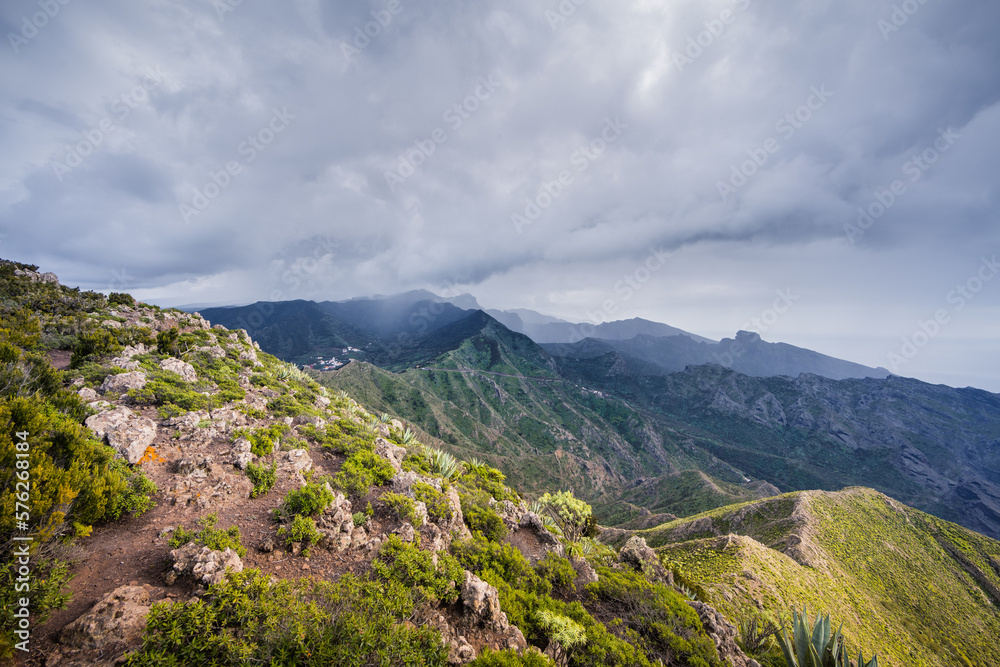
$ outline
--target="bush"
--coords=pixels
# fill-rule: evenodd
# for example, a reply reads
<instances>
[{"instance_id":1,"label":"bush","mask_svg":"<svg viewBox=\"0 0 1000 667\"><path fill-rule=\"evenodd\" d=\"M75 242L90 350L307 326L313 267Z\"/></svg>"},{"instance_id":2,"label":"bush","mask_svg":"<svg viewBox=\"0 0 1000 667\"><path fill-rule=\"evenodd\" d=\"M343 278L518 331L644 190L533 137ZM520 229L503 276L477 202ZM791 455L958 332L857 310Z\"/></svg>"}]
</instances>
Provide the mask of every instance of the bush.
<instances>
[{"instance_id":1,"label":"bush","mask_svg":"<svg viewBox=\"0 0 1000 667\"><path fill-rule=\"evenodd\" d=\"M309 545L318 543L322 538L313 519L300 515L295 515L290 525L279 528L278 535L284 537L286 546L290 546L294 543L302 543L305 547L303 551L303 555L308 556L309 552Z\"/></svg>"},{"instance_id":2,"label":"bush","mask_svg":"<svg viewBox=\"0 0 1000 667\"><path fill-rule=\"evenodd\" d=\"M576 572L569 560L559 556L553 552L549 552L535 565L535 570L542 579L550 583L553 588L560 589L569 589L573 584L576 579Z\"/></svg>"},{"instance_id":3,"label":"bush","mask_svg":"<svg viewBox=\"0 0 1000 667\"><path fill-rule=\"evenodd\" d=\"M588 527L589 521L592 515L592 507L585 502L574 497L572 490L553 494L547 493L538 500L545 507L547 512L556 522L567 540L572 543L578 542L583 536Z\"/></svg>"},{"instance_id":4,"label":"bush","mask_svg":"<svg viewBox=\"0 0 1000 667\"><path fill-rule=\"evenodd\" d=\"M286 495L282 506L274 511L279 516L289 516L293 515L314 516L326 509L336 499L333 493L328 487L325 478L315 482L310 482L298 489L289 491Z\"/></svg>"},{"instance_id":5,"label":"bush","mask_svg":"<svg viewBox=\"0 0 1000 667\"><path fill-rule=\"evenodd\" d=\"M381 499L395 514L398 519L408 521L414 526L418 526L418 519L415 504L413 500L401 494L389 492L382 495Z\"/></svg>"},{"instance_id":6,"label":"bush","mask_svg":"<svg viewBox=\"0 0 1000 667\"><path fill-rule=\"evenodd\" d=\"M413 602L404 585L394 581L367 581L346 573L336 582L309 579L276 580L250 569L238 574L230 574L224 582L211 587L207 596L194 602L158 603L151 608L142 648L129 656L127 665L164 665L171 667L186 665L211 665L230 666L254 664L281 666L303 665L308 667L386 665L421 665L445 667L448 652L437 631L404 624L413 612Z\"/></svg>"},{"instance_id":7,"label":"bush","mask_svg":"<svg viewBox=\"0 0 1000 667\"><path fill-rule=\"evenodd\" d=\"M450 604L458 600L460 584L464 581L464 570L455 558L445 553L433 554L419 549L414 545L403 542L398 535L390 535L387 541L382 545L376 558L372 563L372 568L383 580L399 582L411 589L416 597L416 601L442 602Z\"/></svg>"},{"instance_id":8,"label":"bush","mask_svg":"<svg viewBox=\"0 0 1000 667\"><path fill-rule=\"evenodd\" d=\"M186 530L182 527L178 527L174 532L169 542L169 546L174 549L193 541L208 547L212 550L223 551L228 548L233 549L241 557L246 555L246 549L242 544L239 526L232 526L225 530L215 528L219 518L215 512L197 521L202 530L195 532Z\"/></svg>"},{"instance_id":9,"label":"bush","mask_svg":"<svg viewBox=\"0 0 1000 667\"><path fill-rule=\"evenodd\" d=\"M89 360L112 355L120 351L122 347L115 336L108 329L97 328L80 334L77 342L73 349L70 366L74 369Z\"/></svg>"},{"instance_id":10,"label":"bush","mask_svg":"<svg viewBox=\"0 0 1000 667\"><path fill-rule=\"evenodd\" d=\"M501 517L489 507L488 497L484 492L464 494L460 492L461 505L465 523L473 533L478 533L488 540L493 541L501 541L507 536L507 529Z\"/></svg>"},{"instance_id":11,"label":"bush","mask_svg":"<svg viewBox=\"0 0 1000 667\"><path fill-rule=\"evenodd\" d=\"M477 659L468 664L468 667L554 667L554 663L545 655L531 651L526 651L522 656L513 650L504 650L497 653L486 647Z\"/></svg>"},{"instance_id":12,"label":"bush","mask_svg":"<svg viewBox=\"0 0 1000 667\"><path fill-rule=\"evenodd\" d=\"M478 464L466 462L463 464L465 471L456 478L459 484L470 490L483 490L500 503L506 499L516 503L519 499L518 495L505 486L505 477L502 472L484 464Z\"/></svg>"},{"instance_id":13,"label":"bush","mask_svg":"<svg viewBox=\"0 0 1000 667\"><path fill-rule=\"evenodd\" d=\"M272 489L276 481L276 476L277 464L274 461L269 467L248 463L246 469L247 476L254 485L249 498L255 498L265 494Z\"/></svg>"},{"instance_id":14,"label":"bush","mask_svg":"<svg viewBox=\"0 0 1000 667\"><path fill-rule=\"evenodd\" d=\"M550 593L551 589L538 575L529 562L517 548L508 543L491 542L478 534L469 539L452 541L451 552L464 567L485 580L501 580L518 589L544 594Z\"/></svg>"},{"instance_id":15,"label":"bush","mask_svg":"<svg viewBox=\"0 0 1000 667\"><path fill-rule=\"evenodd\" d=\"M369 450L359 449L348 457L333 480L335 486L355 498L362 498L368 494L372 485L383 485L389 482L395 474L395 470L388 461Z\"/></svg>"},{"instance_id":16,"label":"bush","mask_svg":"<svg viewBox=\"0 0 1000 667\"><path fill-rule=\"evenodd\" d=\"M112 305L121 305L134 306L136 302L134 298L129 293L121 293L113 292L108 295L108 303Z\"/></svg>"},{"instance_id":17,"label":"bush","mask_svg":"<svg viewBox=\"0 0 1000 667\"><path fill-rule=\"evenodd\" d=\"M454 512L451 504L446 496L432 485L422 482L415 482L412 487L415 499L420 502L424 502L427 508L428 516L435 521L449 521L454 517Z\"/></svg>"},{"instance_id":18,"label":"bush","mask_svg":"<svg viewBox=\"0 0 1000 667\"><path fill-rule=\"evenodd\" d=\"M251 451L255 456L264 457L271 455L277 448L283 436L289 431L289 427L280 421L267 427L252 429L242 428L234 429L231 437L234 441L242 437L246 438L251 443Z\"/></svg>"}]
</instances>

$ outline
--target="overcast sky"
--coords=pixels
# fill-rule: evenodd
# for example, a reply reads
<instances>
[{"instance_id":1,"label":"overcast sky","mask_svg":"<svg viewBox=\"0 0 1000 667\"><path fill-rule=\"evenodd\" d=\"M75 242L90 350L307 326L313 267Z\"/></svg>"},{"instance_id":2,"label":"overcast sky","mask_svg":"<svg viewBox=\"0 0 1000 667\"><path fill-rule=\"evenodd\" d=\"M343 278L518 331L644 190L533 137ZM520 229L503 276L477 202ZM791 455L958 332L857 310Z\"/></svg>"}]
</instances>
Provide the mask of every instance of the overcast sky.
<instances>
[{"instance_id":1,"label":"overcast sky","mask_svg":"<svg viewBox=\"0 0 1000 667\"><path fill-rule=\"evenodd\" d=\"M486 0L434 3L418 0L290 0L5 0L0 9L0 255L56 272L64 284L105 291L127 291L160 305L219 304L298 298L325 300L426 288L442 294L473 293L485 307L526 307L579 322L645 317L717 339L751 328L763 336L935 382L1000 391L1000 270L992 261L1000 251L1000 4L985 0L719 0Z\"/></svg>"}]
</instances>

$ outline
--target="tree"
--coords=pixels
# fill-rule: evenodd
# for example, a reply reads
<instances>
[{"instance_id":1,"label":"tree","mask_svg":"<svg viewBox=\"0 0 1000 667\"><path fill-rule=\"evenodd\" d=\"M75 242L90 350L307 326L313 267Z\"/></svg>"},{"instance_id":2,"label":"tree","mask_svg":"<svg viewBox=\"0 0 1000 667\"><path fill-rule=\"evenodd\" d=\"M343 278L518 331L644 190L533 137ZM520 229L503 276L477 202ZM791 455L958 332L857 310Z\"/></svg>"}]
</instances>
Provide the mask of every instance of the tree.
<instances>
[{"instance_id":1,"label":"tree","mask_svg":"<svg viewBox=\"0 0 1000 667\"><path fill-rule=\"evenodd\" d=\"M572 543L578 542L587 528L589 519L592 515L592 509L590 505L583 501L574 497L572 491L564 491L554 494L547 493L539 500L545 507L548 513L556 522L567 540Z\"/></svg>"}]
</instances>

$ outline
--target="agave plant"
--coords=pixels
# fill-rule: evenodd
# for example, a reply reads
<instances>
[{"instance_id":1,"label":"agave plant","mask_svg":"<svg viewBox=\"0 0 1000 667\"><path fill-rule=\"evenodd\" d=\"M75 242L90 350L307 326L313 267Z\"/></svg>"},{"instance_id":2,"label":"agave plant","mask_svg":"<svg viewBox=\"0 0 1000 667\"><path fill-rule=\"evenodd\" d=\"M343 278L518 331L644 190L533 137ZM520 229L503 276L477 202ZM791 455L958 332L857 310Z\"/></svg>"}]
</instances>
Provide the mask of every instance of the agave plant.
<instances>
[{"instance_id":1,"label":"agave plant","mask_svg":"<svg viewBox=\"0 0 1000 667\"><path fill-rule=\"evenodd\" d=\"M387 413L381 413L377 418L378 423L384 424L388 424L391 420L391 416Z\"/></svg>"},{"instance_id":2,"label":"agave plant","mask_svg":"<svg viewBox=\"0 0 1000 667\"><path fill-rule=\"evenodd\" d=\"M851 667L851 662L847 655L841 632L842 626L833 634L829 615L817 617L811 631L806 610L804 608L801 615L793 608L792 638L788 636L787 628L783 628L776 638L784 655L787 667ZM857 662L858 667L878 667L877 655L869 661L864 660L863 654L859 651Z\"/></svg>"},{"instance_id":3,"label":"agave plant","mask_svg":"<svg viewBox=\"0 0 1000 667\"><path fill-rule=\"evenodd\" d=\"M416 442L416 437L415 433L408 428L406 428L403 433L401 439L401 444L405 446L411 445Z\"/></svg>"},{"instance_id":4,"label":"agave plant","mask_svg":"<svg viewBox=\"0 0 1000 667\"><path fill-rule=\"evenodd\" d=\"M439 449L429 447L425 449L427 459L431 466L432 470L441 475L444 479L449 479L457 472L459 465L458 460L452 455Z\"/></svg>"}]
</instances>

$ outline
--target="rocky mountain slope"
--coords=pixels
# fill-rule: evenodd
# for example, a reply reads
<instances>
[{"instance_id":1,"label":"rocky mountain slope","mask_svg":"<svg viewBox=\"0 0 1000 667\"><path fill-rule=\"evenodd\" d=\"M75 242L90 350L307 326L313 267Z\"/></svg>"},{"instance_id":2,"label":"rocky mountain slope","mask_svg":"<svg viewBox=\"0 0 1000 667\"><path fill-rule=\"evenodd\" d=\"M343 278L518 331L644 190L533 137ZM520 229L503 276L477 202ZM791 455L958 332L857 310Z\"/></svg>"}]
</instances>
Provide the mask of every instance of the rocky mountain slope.
<instances>
[{"instance_id":1,"label":"rocky mountain slope","mask_svg":"<svg viewBox=\"0 0 1000 667\"><path fill-rule=\"evenodd\" d=\"M13 521L21 494L12 475L0 487L6 541L1 555L5 609L26 608L25 623L6 613L0 643L6 658L33 665L339 664L608 665L754 665L735 644L736 629L707 605L687 601L673 585L673 576L638 539L617 554L569 529L582 526L588 512L571 503L576 519L556 525L556 501L530 506L496 470L478 460L460 461L418 442L403 422L370 413L346 395L328 392L295 368L262 352L244 331L229 330L194 315L137 304L128 295L80 293L43 278L29 265L2 263L0 267L0 457L6 470L24 469L32 487L24 499L30 509ZM643 601L645 617L632 619L620 605L623 600ZM30 561L30 575L19 574L18 557ZM16 596L17 576L31 584Z\"/></svg>"},{"instance_id":2,"label":"rocky mountain slope","mask_svg":"<svg viewBox=\"0 0 1000 667\"><path fill-rule=\"evenodd\" d=\"M847 633L863 646L879 644L879 664L917 666L1000 665L1000 650L994 640L1000 630L1000 543L913 509L869 489L853 488L834 493L807 491L710 511L638 533L661 555L703 583L707 599L733 619L763 609L807 606L809 610L836 609Z\"/></svg>"}]
</instances>

